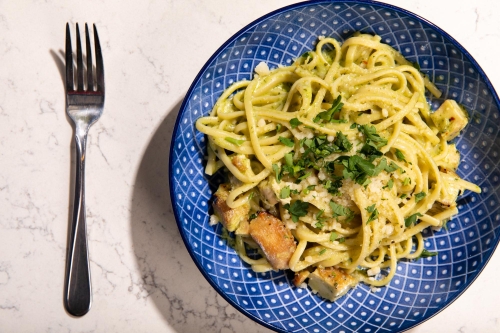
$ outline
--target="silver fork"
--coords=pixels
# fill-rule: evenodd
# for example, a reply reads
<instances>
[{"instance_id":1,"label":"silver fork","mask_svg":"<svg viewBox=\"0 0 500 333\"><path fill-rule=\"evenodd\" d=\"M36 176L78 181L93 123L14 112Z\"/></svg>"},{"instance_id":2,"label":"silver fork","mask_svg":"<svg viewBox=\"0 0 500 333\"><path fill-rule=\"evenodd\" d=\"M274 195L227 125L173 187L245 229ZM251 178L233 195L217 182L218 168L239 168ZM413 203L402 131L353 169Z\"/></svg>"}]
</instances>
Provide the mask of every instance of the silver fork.
<instances>
[{"instance_id":1,"label":"silver fork","mask_svg":"<svg viewBox=\"0 0 500 333\"><path fill-rule=\"evenodd\" d=\"M102 113L104 104L104 75L102 53L95 24L93 27L94 35L96 66L96 79L94 83L91 49L88 27L85 23L86 49L87 60L86 75L84 70L80 36L78 23L76 26L76 34L77 42L76 49L77 67L76 90L74 84L73 57L69 24L66 24L66 110L69 117L74 122L76 153L76 173L74 203L69 247L67 257L67 266L66 270L64 304L67 311L74 316L83 316L91 309L92 297L86 230L85 195L85 168L87 135L90 126L98 120Z\"/></svg>"}]
</instances>

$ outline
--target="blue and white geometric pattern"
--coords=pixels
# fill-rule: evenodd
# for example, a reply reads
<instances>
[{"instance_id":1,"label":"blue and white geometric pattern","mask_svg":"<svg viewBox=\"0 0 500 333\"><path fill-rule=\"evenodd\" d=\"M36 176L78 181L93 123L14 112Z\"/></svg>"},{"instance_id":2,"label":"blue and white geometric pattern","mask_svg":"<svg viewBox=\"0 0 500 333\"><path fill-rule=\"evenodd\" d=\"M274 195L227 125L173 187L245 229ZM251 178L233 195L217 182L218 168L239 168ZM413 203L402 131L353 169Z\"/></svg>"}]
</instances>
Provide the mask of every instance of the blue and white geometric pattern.
<instances>
[{"instance_id":1,"label":"blue and white geometric pattern","mask_svg":"<svg viewBox=\"0 0 500 333\"><path fill-rule=\"evenodd\" d=\"M475 279L491 256L500 239L500 171L499 100L486 76L467 51L441 29L413 14L392 6L368 1L313 1L290 6L269 14L249 25L236 34L212 56L196 78L185 98L180 111L173 136L170 157L170 179L171 193L175 214L181 234L194 261L212 286L228 301L246 315L269 328L282 332L400 332L412 327L431 317L455 300ZM453 98L470 110L470 124L455 142L463 157L458 174L482 187L483 194L466 193L459 201L459 215L448 224L448 231L425 231L425 247L431 251L438 251L440 255L415 262L407 261L398 263L396 276L388 286L375 293L364 285L360 285L335 303L326 302L306 289L297 289L290 284L292 276L282 272L254 273L221 238L221 228L209 226L208 220L211 209L211 196L219 181L203 174L207 139L193 127L196 119L210 111L219 95L235 81L251 78L254 67L261 61L266 61L271 68L289 64L298 56L312 48L320 35L331 36L342 42L356 31L375 33L382 36L382 40L399 50L408 60L420 63L421 68L444 94L440 99L428 98L435 109L444 99Z\"/></svg>"}]
</instances>

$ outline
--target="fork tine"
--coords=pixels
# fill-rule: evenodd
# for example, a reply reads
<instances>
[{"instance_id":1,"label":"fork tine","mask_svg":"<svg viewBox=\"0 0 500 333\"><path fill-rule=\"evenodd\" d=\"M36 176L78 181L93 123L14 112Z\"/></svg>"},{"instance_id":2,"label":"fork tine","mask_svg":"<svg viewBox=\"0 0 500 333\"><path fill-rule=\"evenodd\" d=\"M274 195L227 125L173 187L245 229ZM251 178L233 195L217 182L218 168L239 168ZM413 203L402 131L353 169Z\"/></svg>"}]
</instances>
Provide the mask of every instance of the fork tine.
<instances>
[{"instance_id":1,"label":"fork tine","mask_svg":"<svg viewBox=\"0 0 500 333\"><path fill-rule=\"evenodd\" d=\"M104 92L104 72L103 63L102 52L98 36L97 30L95 24L93 25L94 35L96 63L96 73L97 91Z\"/></svg>"},{"instance_id":2,"label":"fork tine","mask_svg":"<svg viewBox=\"0 0 500 333\"><path fill-rule=\"evenodd\" d=\"M93 91L93 74L92 59L92 55L90 43L89 32L87 23L85 23L85 27L86 47L87 67L87 91Z\"/></svg>"},{"instance_id":3,"label":"fork tine","mask_svg":"<svg viewBox=\"0 0 500 333\"><path fill-rule=\"evenodd\" d=\"M83 69L84 71L83 64L81 43L81 41L78 23L76 24L77 42L77 90L82 90L84 89L83 82Z\"/></svg>"},{"instance_id":4,"label":"fork tine","mask_svg":"<svg viewBox=\"0 0 500 333\"><path fill-rule=\"evenodd\" d=\"M66 48L65 52L66 70L66 90L69 91L73 91L74 89L74 81L73 62L73 58L71 42L71 37L69 23L67 23L66 26Z\"/></svg>"}]
</instances>

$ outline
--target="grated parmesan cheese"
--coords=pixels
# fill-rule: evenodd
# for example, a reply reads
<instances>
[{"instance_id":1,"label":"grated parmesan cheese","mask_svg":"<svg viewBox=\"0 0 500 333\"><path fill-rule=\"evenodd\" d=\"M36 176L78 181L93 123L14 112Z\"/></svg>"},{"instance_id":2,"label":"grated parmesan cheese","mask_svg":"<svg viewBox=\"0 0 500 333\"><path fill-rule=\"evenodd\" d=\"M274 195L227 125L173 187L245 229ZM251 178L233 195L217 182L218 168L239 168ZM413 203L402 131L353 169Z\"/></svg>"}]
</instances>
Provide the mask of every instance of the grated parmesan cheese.
<instances>
[{"instance_id":1,"label":"grated parmesan cheese","mask_svg":"<svg viewBox=\"0 0 500 333\"><path fill-rule=\"evenodd\" d=\"M372 268L367 270L367 275L370 276L374 276L380 273L380 267L378 266Z\"/></svg>"},{"instance_id":2,"label":"grated parmesan cheese","mask_svg":"<svg viewBox=\"0 0 500 333\"><path fill-rule=\"evenodd\" d=\"M270 74L270 70L266 62L260 62L255 68L255 72L260 75L263 76L269 75Z\"/></svg>"},{"instance_id":3,"label":"grated parmesan cheese","mask_svg":"<svg viewBox=\"0 0 500 333\"><path fill-rule=\"evenodd\" d=\"M209 224L211 226L213 226L217 224L218 222L219 224L219 218L214 214L213 213L210 217Z\"/></svg>"}]
</instances>

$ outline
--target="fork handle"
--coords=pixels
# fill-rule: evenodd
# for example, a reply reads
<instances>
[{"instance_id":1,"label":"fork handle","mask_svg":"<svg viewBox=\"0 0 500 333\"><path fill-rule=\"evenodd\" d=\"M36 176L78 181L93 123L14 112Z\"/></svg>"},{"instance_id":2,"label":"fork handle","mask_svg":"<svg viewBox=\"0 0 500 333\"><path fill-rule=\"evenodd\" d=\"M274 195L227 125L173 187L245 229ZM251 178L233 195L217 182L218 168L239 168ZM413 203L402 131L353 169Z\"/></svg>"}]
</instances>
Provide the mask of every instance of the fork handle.
<instances>
[{"instance_id":1,"label":"fork handle","mask_svg":"<svg viewBox=\"0 0 500 333\"><path fill-rule=\"evenodd\" d=\"M64 300L66 310L71 314L75 316L83 316L90 310L92 299L91 283L86 230L85 193L85 166L86 150L87 130L82 132L77 125L75 138L76 152L76 172L75 191L70 240L67 258L67 265L65 282L66 284Z\"/></svg>"}]
</instances>

